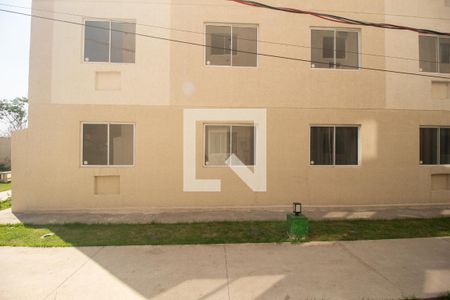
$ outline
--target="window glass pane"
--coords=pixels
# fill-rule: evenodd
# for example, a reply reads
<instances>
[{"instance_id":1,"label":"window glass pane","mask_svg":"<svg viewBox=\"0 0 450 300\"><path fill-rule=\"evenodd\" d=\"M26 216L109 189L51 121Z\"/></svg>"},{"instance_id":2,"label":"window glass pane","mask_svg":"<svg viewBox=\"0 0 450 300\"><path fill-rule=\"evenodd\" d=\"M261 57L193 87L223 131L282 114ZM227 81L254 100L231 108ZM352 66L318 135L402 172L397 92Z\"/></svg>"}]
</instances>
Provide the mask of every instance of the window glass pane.
<instances>
[{"instance_id":1,"label":"window glass pane","mask_svg":"<svg viewBox=\"0 0 450 300\"><path fill-rule=\"evenodd\" d=\"M329 58L334 60L334 38L332 37L323 37L322 47L322 57L325 58Z\"/></svg>"},{"instance_id":2,"label":"window glass pane","mask_svg":"<svg viewBox=\"0 0 450 300\"><path fill-rule=\"evenodd\" d=\"M230 154L230 126L217 126L207 125L205 132L205 165L225 165L225 161L229 158Z\"/></svg>"},{"instance_id":3,"label":"window glass pane","mask_svg":"<svg viewBox=\"0 0 450 300\"><path fill-rule=\"evenodd\" d=\"M336 127L336 142L335 165L358 165L358 127Z\"/></svg>"},{"instance_id":4,"label":"window glass pane","mask_svg":"<svg viewBox=\"0 0 450 300\"><path fill-rule=\"evenodd\" d=\"M450 164L450 128L441 128L440 131L440 164Z\"/></svg>"},{"instance_id":5,"label":"window glass pane","mask_svg":"<svg viewBox=\"0 0 450 300\"><path fill-rule=\"evenodd\" d=\"M254 165L254 126L232 126L232 153L235 154L244 165Z\"/></svg>"},{"instance_id":6,"label":"window glass pane","mask_svg":"<svg viewBox=\"0 0 450 300\"><path fill-rule=\"evenodd\" d=\"M437 72L437 47L436 49L437 42L437 38L430 36L419 36L419 51L420 67L421 71L426 72Z\"/></svg>"},{"instance_id":7,"label":"window glass pane","mask_svg":"<svg viewBox=\"0 0 450 300\"><path fill-rule=\"evenodd\" d=\"M345 59L346 57L346 38L341 36L337 36L336 39L336 58L339 59ZM341 32L337 34L339 35L346 34Z\"/></svg>"},{"instance_id":8,"label":"window glass pane","mask_svg":"<svg viewBox=\"0 0 450 300\"><path fill-rule=\"evenodd\" d=\"M334 68L334 31L324 30L311 30L311 53L312 67L319 68Z\"/></svg>"},{"instance_id":9,"label":"window glass pane","mask_svg":"<svg viewBox=\"0 0 450 300\"><path fill-rule=\"evenodd\" d=\"M329 165L333 164L333 138L334 132L333 127L311 127L311 137L310 146L311 164L318 165Z\"/></svg>"},{"instance_id":10,"label":"window glass pane","mask_svg":"<svg viewBox=\"0 0 450 300\"><path fill-rule=\"evenodd\" d=\"M438 138L437 132L438 132L437 128L420 128L420 160L422 164L437 164L437 136Z\"/></svg>"},{"instance_id":11,"label":"window glass pane","mask_svg":"<svg viewBox=\"0 0 450 300\"><path fill-rule=\"evenodd\" d=\"M206 25L206 65L231 65L231 26L226 26Z\"/></svg>"},{"instance_id":12,"label":"window glass pane","mask_svg":"<svg viewBox=\"0 0 450 300\"><path fill-rule=\"evenodd\" d=\"M111 62L130 63L135 63L135 35L136 25L131 23L125 23L111 22Z\"/></svg>"},{"instance_id":13,"label":"window glass pane","mask_svg":"<svg viewBox=\"0 0 450 300\"><path fill-rule=\"evenodd\" d=\"M106 21L86 21L85 26L84 60L92 62L109 62L109 43L110 33L109 26L110 23Z\"/></svg>"},{"instance_id":14,"label":"window glass pane","mask_svg":"<svg viewBox=\"0 0 450 300\"><path fill-rule=\"evenodd\" d=\"M110 153L109 155L110 165L133 165L133 161L134 131L134 126L130 124L110 124Z\"/></svg>"},{"instance_id":15,"label":"window glass pane","mask_svg":"<svg viewBox=\"0 0 450 300\"><path fill-rule=\"evenodd\" d=\"M450 38L439 38L440 49L439 54L440 52L440 62L439 71L442 73L450 73Z\"/></svg>"},{"instance_id":16,"label":"window glass pane","mask_svg":"<svg viewBox=\"0 0 450 300\"><path fill-rule=\"evenodd\" d=\"M107 165L107 124L83 124L83 151L82 155L83 165Z\"/></svg>"},{"instance_id":17,"label":"window glass pane","mask_svg":"<svg viewBox=\"0 0 450 300\"><path fill-rule=\"evenodd\" d=\"M232 32L233 32L233 49L232 66L257 66L257 28L247 27L239 27L233 26ZM242 50L244 52L238 52Z\"/></svg>"},{"instance_id":18,"label":"window glass pane","mask_svg":"<svg viewBox=\"0 0 450 300\"><path fill-rule=\"evenodd\" d=\"M359 49L358 34L357 32L336 32L336 68L345 69L353 69L358 68L359 64L359 57L358 53Z\"/></svg>"}]
</instances>

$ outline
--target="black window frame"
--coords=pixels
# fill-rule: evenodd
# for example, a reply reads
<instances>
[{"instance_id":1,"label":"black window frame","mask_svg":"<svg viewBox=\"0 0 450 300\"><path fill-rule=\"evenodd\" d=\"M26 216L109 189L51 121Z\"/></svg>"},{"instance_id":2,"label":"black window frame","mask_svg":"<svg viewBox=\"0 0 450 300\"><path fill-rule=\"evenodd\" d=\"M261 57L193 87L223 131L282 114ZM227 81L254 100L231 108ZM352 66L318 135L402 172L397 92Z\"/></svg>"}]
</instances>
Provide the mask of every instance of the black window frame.
<instances>
[{"instance_id":1,"label":"black window frame","mask_svg":"<svg viewBox=\"0 0 450 300\"><path fill-rule=\"evenodd\" d=\"M309 152L310 166L336 166L340 167L351 166L361 166L361 158L360 135L360 125L310 125L309 134L309 144L310 142ZM349 128L356 129L356 146L357 148L355 153L356 155L356 163L346 164L336 164L336 128ZM333 129L332 134L333 138L332 149L332 159L331 163L327 164L319 163L318 165L313 159L313 128L329 128Z\"/></svg>"},{"instance_id":2,"label":"black window frame","mask_svg":"<svg viewBox=\"0 0 450 300\"><path fill-rule=\"evenodd\" d=\"M443 129L450 130L450 126L420 126L419 131L419 165L426 166L443 166L450 165L450 159L448 163L441 163L441 130ZM436 157L436 163L424 163L423 161L422 144L422 135L421 133L422 129L432 129L436 130L436 140L437 140L435 153Z\"/></svg>"}]
</instances>

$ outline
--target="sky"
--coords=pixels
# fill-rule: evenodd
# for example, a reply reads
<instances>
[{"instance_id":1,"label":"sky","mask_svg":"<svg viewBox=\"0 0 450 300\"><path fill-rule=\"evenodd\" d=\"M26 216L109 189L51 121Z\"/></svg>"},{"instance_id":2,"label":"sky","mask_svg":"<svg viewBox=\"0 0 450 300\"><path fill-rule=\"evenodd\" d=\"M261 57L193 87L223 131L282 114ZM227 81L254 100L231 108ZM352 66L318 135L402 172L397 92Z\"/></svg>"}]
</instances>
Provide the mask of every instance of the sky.
<instances>
[{"instance_id":1,"label":"sky","mask_svg":"<svg viewBox=\"0 0 450 300\"><path fill-rule=\"evenodd\" d=\"M30 17L10 14L0 11L0 99L12 99L16 97L28 96L28 74L29 58L30 36ZM7 4L31 7L31 0L0 0L0 4L0 9L17 10L24 12L29 13L29 10L18 9L2 6L1 4Z\"/></svg>"}]
</instances>

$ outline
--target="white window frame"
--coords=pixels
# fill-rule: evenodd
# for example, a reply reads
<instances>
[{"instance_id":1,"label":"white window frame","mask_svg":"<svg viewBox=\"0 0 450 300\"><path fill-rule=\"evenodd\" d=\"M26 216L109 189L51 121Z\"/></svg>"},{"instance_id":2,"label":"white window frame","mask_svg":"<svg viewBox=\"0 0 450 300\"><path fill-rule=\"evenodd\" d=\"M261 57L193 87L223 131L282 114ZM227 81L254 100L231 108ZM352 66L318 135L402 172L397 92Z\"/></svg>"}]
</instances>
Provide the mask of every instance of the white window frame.
<instances>
[{"instance_id":1,"label":"white window frame","mask_svg":"<svg viewBox=\"0 0 450 300\"><path fill-rule=\"evenodd\" d=\"M428 34L421 34L418 36L419 56L419 62L418 60L419 67L419 71L424 73L441 74L447 75L450 74L450 73L441 73L440 70L441 66L440 57L440 45L439 41L441 38L442 37L438 35ZM422 70L420 66L420 36L425 36L438 38L436 40L436 51L435 56L437 67L437 72L423 71ZM427 127L430 128L434 128L432 127Z\"/></svg>"},{"instance_id":2,"label":"white window frame","mask_svg":"<svg viewBox=\"0 0 450 300\"><path fill-rule=\"evenodd\" d=\"M120 64L132 65L136 63L137 53L137 36L135 30L135 62L111 62L111 50L112 30L111 32L113 22L134 24L137 25L136 20L128 19L117 19L87 18L83 19L82 40L82 55L81 59L82 63L91 64L117 64L122 65ZM87 29L86 22L91 21L109 22L109 46L108 61L103 62L93 61L85 61L85 41L86 27Z\"/></svg>"},{"instance_id":3,"label":"white window frame","mask_svg":"<svg viewBox=\"0 0 450 300\"><path fill-rule=\"evenodd\" d=\"M311 62L310 65L310 69L315 70L330 70L335 71L333 70L346 71L357 71L361 70L362 64L362 60L361 47L362 43L361 38L361 29L356 28L336 27L310 27L310 45L312 48L312 30L316 30L333 31L334 33L334 68L319 68L313 67L311 52L310 53L310 58ZM358 36L358 49L357 53L358 61L358 66L355 68L336 68L336 32L356 32Z\"/></svg>"},{"instance_id":4,"label":"white window frame","mask_svg":"<svg viewBox=\"0 0 450 300\"><path fill-rule=\"evenodd\" d=\"M230 145L229 143L230 151L230 156L232 153L232 128L233 126L238 127L253 127L254 129L254 138L253 136L254 142L254 150L253 148L254 156L254 164L252 165L242 165L244 166L237 165L233 165L233 167L254 167L256 164L256 132L257 128L255 124L251 123L204 123L203 126L203 156L202 160L203 164L202 166L205 168L221 168L228 167L228 165L227 164L219 165L215 165L207 164L206 161L206 127L208 126L225 127L229 127L230 129Z\"/></svg>"},{"instance_id":5,"label":"white window frame","mask_svg":"<svg viewBox=\"0 0 450 300\"><path fill-rule=\"evenodd\" d=\"M128 122L96 122L82 121L80 130L81 134L80 141L80 166L84 168L127 168L135 166L135 162L136 146L135 148L136 140L136 124ZM85 165L83 159L83 147L84 125L107 125L107 165ZM133 153L132 164L128 165L111 165L109 160L110 156L110 125L133 125Z\"/></svg>"},{"instance_id":6,"label":"white window frame","mask_svg":"<svg viewBox=\"0 0 450 300\"><path fill-rule=\"evenodd\" d=\"M327 167L348 168L361 167L362 163L362 159L361 140L360 136L361 126L360 124L310 124L309 128L308 137L308 141L309 145L308 149L309 157L309 167ZM312 159L311 158L311 129L314 127L330 127L334 128L333 139L333 164L325 165L321 165L311 164ZM358 159L357 164L351 165L336 165L335 161L336 141L336 127L348 127L357 128L357 149Z\"/></svg>"},{"instance_id":7,"label":"white window frame","mask_svg":"<svg viewBox=\"0 0 450 300\"><path fill-rule=\"evenodd\" d=\"M204 43L205 47L204 48L203 63L205 67L219 67L231 68L229 67L238 68L259 68L259 24L233 23L225 23L205 22L204 25ZM207 45L207 37L206 26L227 26L231 27L231 37L232 37L233 33L233 26L239 27L254 28L256 29L256 66L233 66L233 57L232 53L233 49L233 37L231 40L231 45L230 54L231 58L230 61L230 65L220 65L208 64L206 63Z\"/></svg>"},{"instance_id":8,"label":"white window frame","mask_svg":"<svg viewBox=\"0 0 450 300\"><path fill-rule=\"evenodd\" d=\"M446 129L450 129L450 126L440 126L427 125L423 126L420 126L419 131L419 165L422 166L426 166L430 167L431 166L450 166L450 164L441 164L440 161L440 131L442 128ZM420 159L420 129L423 129L421 128L428 129L437 129L437 146L436 144L437 150L436 148L437 156L437 163L435 164L424 164Z\"/></svg>"}]
</instances>

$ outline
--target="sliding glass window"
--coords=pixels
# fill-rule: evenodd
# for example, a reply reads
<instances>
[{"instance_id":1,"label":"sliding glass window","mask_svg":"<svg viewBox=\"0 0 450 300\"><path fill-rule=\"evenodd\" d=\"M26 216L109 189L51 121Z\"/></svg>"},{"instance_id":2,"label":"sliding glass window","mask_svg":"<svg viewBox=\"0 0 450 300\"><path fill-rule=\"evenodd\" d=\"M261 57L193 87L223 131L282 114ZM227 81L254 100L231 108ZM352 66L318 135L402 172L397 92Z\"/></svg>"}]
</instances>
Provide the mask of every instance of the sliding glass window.
<instances>
[{"instance_id":1,"label":"sliding glass window","mask_svg":"<svg viewBox=\"0 0 450 300\"><path fill-rule=\"evenodd\" d=\"M84 62L126 63L135 63L136 33L136 24L131 22L113 21L103 20L105 21L86 21L85 24L84 47Z\"/></svg>"},{"instance_id":2,"label":"sliding glass window","mask_svg":"<svg viewBox=\"0 0 450 300\"><path fill-rule=\"evenodd\" d=\"M450 164L450 127L421 127L420 130L420 164L427 165L437 165Z\"/></svg>"},{"instance_id":3,"label":"sliding glass window","mask_svg":"<svg viewBox=\"0 0 450 300\"><path fill-rule=\"evenodd\" d=\"M225 66L236 66L257 67L257 25L217 24L208 24L205 28L205 38L206 42L205 53L205 61L206 65Z\"/></svg>"},{"instance_id":4,"label":"sliding glass window","mask_svg":"<svg viewBox=\"0 0 450 300\"><path fill-rule=\"evenodd\" d=\"M253 166L255 161L255 127L252 125L205 125L205 166L240 165Z\"/></svg>"},{"instance_id":5,"label":"sliding glass window","mask_svg":"<svg viewBox=\"0 0 450 300\"><path fill-rule=\"evenodd\" d=\"M310 161L311 165L358 165L359 159L359 154L358 137L359 127L355 126L312 126L310 133Z\"/></svg>"},{"instance_id":6,"label":"sliding glass window","mask_svg":"<svg viewBox=\"0 0 450 300\"><path fill-rule=\"evenodd\" d=\"M134 164L134 124L120 124L98 123L84 123L82 126L82 166L129 166Z\"/></svg>"}]
</instances>

